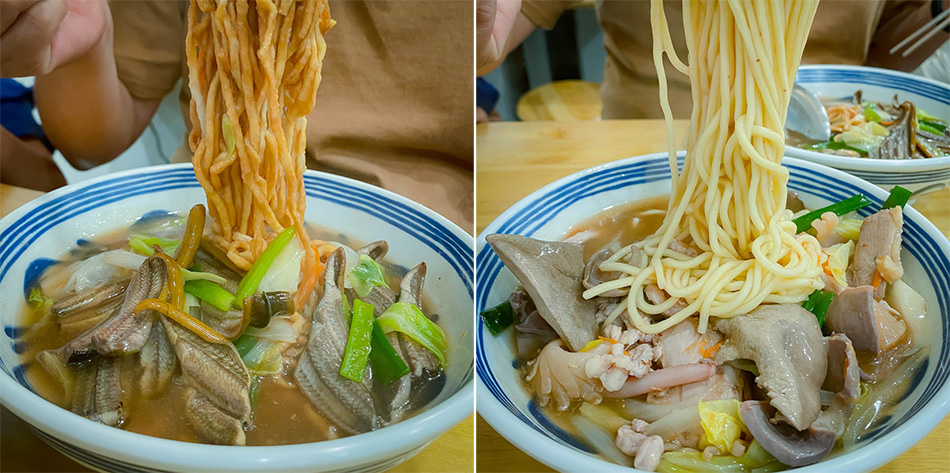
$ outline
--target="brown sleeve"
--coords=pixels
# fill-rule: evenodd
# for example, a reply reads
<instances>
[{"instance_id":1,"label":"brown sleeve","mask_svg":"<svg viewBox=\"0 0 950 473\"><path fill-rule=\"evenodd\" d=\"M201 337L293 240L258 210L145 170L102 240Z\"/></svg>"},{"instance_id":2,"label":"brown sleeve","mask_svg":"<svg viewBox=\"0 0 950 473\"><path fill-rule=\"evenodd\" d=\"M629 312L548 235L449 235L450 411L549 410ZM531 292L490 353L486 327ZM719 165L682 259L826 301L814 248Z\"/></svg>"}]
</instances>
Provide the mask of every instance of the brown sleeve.
<instances>
[{"instance_id":1,"label":"brown sleeve","mask_svg":"<svg viewBox=\"0 0 950 473\"><path fill-rule=\"evenodd\" d=\"M184 41L187 29L187 2L172 0L110 0L109 4L114 21L114 52L119 78L134 97L146 99L160 99L171 91L183 72Z\"/></svg>"},{"instance_id":2,"label":"brown sleeve","mask_svg":"<svg viewBox=\"0 0 950 473\"><path fill-rule=\"evenodd\" d=\"M561 15L564 11L583 3L583 0L522 0L521 12L533 23L540 28L549 30L553 28Z\"/></svg>"}]
</instances>

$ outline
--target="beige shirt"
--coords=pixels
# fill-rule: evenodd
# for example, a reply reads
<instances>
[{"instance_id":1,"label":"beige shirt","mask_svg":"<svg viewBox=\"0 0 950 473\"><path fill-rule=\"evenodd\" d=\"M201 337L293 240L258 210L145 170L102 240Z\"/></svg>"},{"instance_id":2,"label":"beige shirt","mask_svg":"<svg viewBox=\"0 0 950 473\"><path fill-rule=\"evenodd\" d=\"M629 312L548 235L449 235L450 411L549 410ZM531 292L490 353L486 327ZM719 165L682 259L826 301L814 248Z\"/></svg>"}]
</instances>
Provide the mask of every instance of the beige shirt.
<instances>
[{"instance_id":1,"label":"beige shirt","mask_svg":"<svg viewBox=\"0 0 950 473\"><path fill-rule=\"evenodd\" d=\"M473 128L473 7L468 1L384 1L330 0L330 11L337 24L326 35L328 48L323 68L323 77L313 112L308 117L308 167L358 179L397 192L442 214L469 232L473 232ZM110 3L115 26L115 53L119 77L135 97L157 100L172 91L177 81L188 75L184 55L187 1L116 1ZM186 86L181 94L183 112L187 112L189 96Z\"/></svg>"},{"instance_id":2,"label":"beige shirt","mask_svg":"<svg viewBox=\"0 0 950 473\"><path fill-rule=\"evenodd\" d=\"M603 118L662 118L659 102L658 80L652 57L652 32L650 22L650 2L643 0L597 0L595 5L599 22L604 32L606 59L601 95L604 103ZM866 63L869 51L874 45L876 35L887 30L887 23L900 20L902 16L930 2L924 0L902 1L866 0L822 0L819 5L803 56L802 64L841 64L862 65ZM537 26L547 29L552 28L563 11L579 4L577 0L523 0L522 11ZM691 98L688 78L667 64L666 69L671 107L676 118L688 118L691 105ZM682 1L668 1L664 5L675 49L682 60L687 61L687 49L683 28Z\"/></svg>"}]
</instances>

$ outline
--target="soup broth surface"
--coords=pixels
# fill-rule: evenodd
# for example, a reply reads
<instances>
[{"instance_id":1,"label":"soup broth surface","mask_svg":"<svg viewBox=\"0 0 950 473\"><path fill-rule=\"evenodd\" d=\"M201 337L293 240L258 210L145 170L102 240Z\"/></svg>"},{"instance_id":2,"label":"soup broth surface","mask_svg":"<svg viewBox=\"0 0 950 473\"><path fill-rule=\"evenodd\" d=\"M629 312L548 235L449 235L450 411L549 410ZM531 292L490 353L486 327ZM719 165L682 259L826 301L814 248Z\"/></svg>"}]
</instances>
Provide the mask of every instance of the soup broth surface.
<instances>
[{"instance_id":1,"label":"soup broth surface","mask_svg":"<svg viewBox=\"0 0 950 473\"><path fill-rule=\"evenodd\" d=\"M252 413L246 430L246 445L263 446L308 443L346 436L345 432L333 428L316 410L307 396L297 387L293 374L297 362L286 354L299 353L305 347L306 336L302 343L297 343L285 352L283 371L279 375L257 378L261 388L255 403L252 396ZM164 391L154 398L145 398L140 392L138 384L142 371L136 354L122 357L121 372L122 399L126 415L120 427L126 430L160 438L190 442L200 442L193 429L184 418L185 400L184 395L185 385L180 366L176 366L174 376ZM27 379L36 392L49 401L65 409L71 408L62 385L35 360L39 352L60 348L86 330L65 331L55 321L22 302L19 326L27 328L20 340L27 347L22 355ZM60 258L61 263L49 268L42 278L52 278L70 264L100 251L126 247L130 232L127 228L108 233ZM402 419L409 418L438 393L444 381L444 375L422 383L413 382L412 408ZM363 244L327 228L307 225L310 238L339 242L357 250ZM407 268L384 261L390 287L398 292L398 282L406 272ZM423 310L437 323L437 318L429 310L428 297L423 297Z\"/></svg>"},{"instance_id":2,"label":"soup broth surface","mask_svg":"<svg viewBox=\"0 0 950 473\"><path fill-rule=\"evenodd\" d=\"M668 204L669 195L662 195L612 207L600 212L570 228L563 240L583 242L585 262L594 254L613 242L619 243L621 247L643 239L657 231L662 224ZM875 379L861 386L866 394L856 405L874 396L878 389L890 389L889 385L898 377L897 368L901 362L922 348L915 344L909 329L893 347L877 357L859 351L858 360L862 370ZM575 439L585 439L584 435L572 420L582 416L578 409L582 402L575 400L569 409L561 411L555 408L553 401L546 406L537 405L541 411L554 425L568 433ZM593 407L605 425L625 420L629 422L632 417L627 411L626 400L604 397L600 404ZM534 395L532 384L526 380L529 368L526 363L537 356L539 350L526 359L517 360L516 365L521 367L523 387L530 395ZM620 460L630 460L626 465L632 467L632 458L623 456L618 450L608 455L598 449L594 448L605 459L616 463ZM910 381L906 379L895 385L900 399L906 397ZM894 420L892 415L866 427L866 432L874 432L881 424ZM849 450L840 440L828 458L839 455ZM518 353L515 330L511 330L512 353ZM878 410L896 411L896 406L874 406ZM616 435L616 428L610 433L605 427L604 432L610 435L611 441ZM748 386L755 385L753 378L746 373ZM645 395L634 398L642 401Z\"/></svg>"}]
</instances>

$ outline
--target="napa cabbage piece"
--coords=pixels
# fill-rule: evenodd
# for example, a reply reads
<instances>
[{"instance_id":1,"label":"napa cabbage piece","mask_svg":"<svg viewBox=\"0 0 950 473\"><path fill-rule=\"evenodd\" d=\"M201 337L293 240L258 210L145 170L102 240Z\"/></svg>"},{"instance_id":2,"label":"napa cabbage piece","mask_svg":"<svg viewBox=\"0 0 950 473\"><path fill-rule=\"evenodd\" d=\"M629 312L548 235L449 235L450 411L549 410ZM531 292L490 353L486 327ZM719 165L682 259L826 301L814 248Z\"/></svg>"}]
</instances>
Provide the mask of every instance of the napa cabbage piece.
<instances>
[{"instance_id":1,"label":"napa cabbage piece","mask_svg":"<svg viewBox=\"0 0 950 473\"><path fill-rule=\"evenodd\" d=\"M761 447L757 440L753 440L741 458L730 455L715 456L709 461L704 460L701 452L670 452L664 453L656 471L660 473L744 473L748 472L765 473L784 470L788 468Z\"/></svg>"},{"instance_id":2,"label":"napa cabbage piece","mask_svg":"<svg viewBox=\"0 0 950 473\"><path fill-rule=\"evenodd\" d=\"M846 242L833 245L825 251L828 257L825 267L834 279L843 286L847 288L846 271L850 260L854 253L855 246L854 241L850 240Z\"/></svg>"},{"instance_id":3,"label":"napa cabbage piece","mask_svg":"<svg viewBox=\"0 0 950 473\"><path fill-rule=\"evenodd\" d=\"M128 243L133 252L147 256L152 256L155 252L154 245L159 246L163 252L169 255L174 255L181 243L181 239L171 239L158 236L151 236L138 233L134 233L130 235Z\"/></svg>"},{"instance_id":4,"label":"napa cabbage piece","mask_svg":"<svg viewBox=\"0 0 950 473\"><path fill-rule=\"evenodd\" d=\"M101 254L101 258L102 262L115 267L130 270L138 270L145 261L146 257L126 250L116 249ZM183 280L185 282L197 280L204 280L220 284L226 284L226 279L215 274L198 271L192 271L184 268L180 268ZM86 261L93 259L89 258Z\"/></svg>"},{"instance_id":5,"label":"napa cabbage piece","mask_svg":"<svg viewBox=\"0 0 950 473\"><path fill-rule=\"evenodd\" d=\"M734 442L740 438L743 432L749 433L739 413L740 402L734 399L698 402L700 421L704 432L699 441L700 448L704 448L710 445L714 446L722 452L730 451Z\"/></svg>"},{"instance_id":6,"label":"napa cabbage piece","mask_svg":"<svg viewBox=\"0 0 950 473\"><path fill-rule=\"evenodd\" d=\"M275 375L281 372L282 366L282 353L278 344L266 339L261 339L245 334L233 342L239 353L243 362L252 376L266 376Z\"/></svg>"},{"instance_id":7,"label":"napa cabbage piece","mask_svg":"<svg viewBox=\"0 0 950 473\"><path fill-rule=\"evenodd\" d=\"M385 334L394 331L401 332L419 343L433 353L439 361L441 366L445 367L445 359L446 343L445 334L439 326L427 318L418 306L405 302L396 302L376 319Z\"/></svg>"},{"instance_id":8,"label":"napa cabbage piece","mask_svg":"<svg viewBox=\"0 0 950 473\"><path fill-rule=\"evenodd\" d=\"M579 413L595 424L599 426L608 432L615 433L619 430L621 426L630 424L629 420L622 417L611 409L603 405L596 405L586 402L582 402L579 408Z\"/></svg>"},{"instance_id":9,"label":"napa cabbage piece","mask_svg":"<svg viewBox=\"0 0 950 473\"><path fill-rule=\"evenodd\" d=\"M922 340L926 340L928 336L926 319L927 315L926 302L923 296L902 280L898 280L893 283L888 284L886 288L885 300L889 305L900 313L901 317L910 329L914 337L915 342L919 343Z\"/></svg>"},{"instance_id":10,"label":"napa cabbage piece","mask_svg":"<svg viewBox=\"0 0 950 473\"><path fill-rule=\"evenodd\" d=\"M235 294L235 304L239 307L243 307L244 299L260 290L265 291L281 291L293 293L296 289L296 283L290 290L282 289L262 288L261 284L268 275L272 278L270 285L275 286L283 286L287 284L283 277L292 277L299 281L300 275L300 268L299 264L294 268L288 260L292 256L285 256L279 268L274 268L276 261L295 238L296 226L290 226L281 231L267 246L242 279ZM278 275L277 273L280 269L291 271L292 275Z\"/></svg>"},{"instance_id":11,"label":"napa cabbage piece","mask_svg":"<svg viewBox=\"0 0 950 473\"><path fill-rule=\"evenodd\" d=\"M849 217L840 217L838 223L833 229L834 232L844 239L849 240L857 241L860 233L860 229L864 219Z\"/></svg>"},{"instance_id":12,"label":"napa cabbage piece","mask_svg":"<svg viewBox=\"0 0 950 473\"><path fill-rule=\"evenodd\" d=\"M260 328L248 326L242 334L259 339L264 339L269 340L275 343L280 342L294 343L299 335L294 328L289 316L277 316L272 318L266 327Z\"/></svg>"},{"instance_id":13,"label":"napa cabbage piece","mask_svg":"<svg viewBox=\"0 0 950 473\"><path fill-rule=\"evenodd\" d=\"M863 106L863 114L865 118L868 122L880 122L884 120L884 118L882 115L882 111L878 109L877 104L872 102L866 102L862 104ZM887 119L890 119L889 115Z\"/></svg>"},{"instance_id":14,"label":"napa cabbage piece","mask_svg":"<svg viewBox=\"0 0 950 473\"><path fill-rule=\"evenodd\" d=\"M301 267L305 254L305 250L299 238L291 238L281 250L267 269L255 292L287 292L292 294L296 292L301 278Z\"/></svg>"},{"instance_id":15,"label":"napa cabbage piece","mask_svg":"<svg viewBox=\"0 0 950 473\"><path fill-rule=\"evenodd\" d=\"M72 403L72 397L74 394L77 375L75 371L68 367L64 360L52 350L46 350L41 352L37 355L36 359L50 375L54 377L60 386L62 386L64 391L64 400L68 405Z\"/></svg>"},{"instance_id":16,"label":"napa cabbage piece","mask_svg":"<svg viewBox=\"0 0 950 473\"><path fill-rule=\"evenodd\" d=\"M850 129L838 135L839 140L849 146L866 152L870 152L879 146L888 135L887 129L878 123L874 122L868 122L862 125L854 126Z\"/></svg>"},{"instance_id":17,"label":"napa cabbage piece","mask_svg":"<svg viewBox=\"0 0 950 473\"><path fill-rule=\"evenodd\" d=\"M385 276L384 270L380 264L367 255L360 255L357 263L349 273L347 278L355 292L361 297L365 297L375 286L384 287L388 287Z\"/></svg>"},{"instance_id":18,"label":"napa cabbage piece","mask_svg":"<svg viewBox=\"0 0 950 473\"><path fill-rule=\"evenodd\" d=\"M53 305L53 299L44 295L40 287L34 287L30 292L28 299L29 305L35 310L41 312L45 312Z\"/></svg>"},{"instance_id":19,"label":"napa cabbage piece","mask_svg":"<svg viewBox=\"0 0 950 473\"><path fill-rule=\"evenodd\" d=\"M622 452L615 444L615 432L607 432L599 425L589 420L584 416L571 416L570 420L578 432L580 437L590 445L594 447L596 451L608 458L612 462L628 467L633 467L633 459Z\"/></svg>"}]
</instances>

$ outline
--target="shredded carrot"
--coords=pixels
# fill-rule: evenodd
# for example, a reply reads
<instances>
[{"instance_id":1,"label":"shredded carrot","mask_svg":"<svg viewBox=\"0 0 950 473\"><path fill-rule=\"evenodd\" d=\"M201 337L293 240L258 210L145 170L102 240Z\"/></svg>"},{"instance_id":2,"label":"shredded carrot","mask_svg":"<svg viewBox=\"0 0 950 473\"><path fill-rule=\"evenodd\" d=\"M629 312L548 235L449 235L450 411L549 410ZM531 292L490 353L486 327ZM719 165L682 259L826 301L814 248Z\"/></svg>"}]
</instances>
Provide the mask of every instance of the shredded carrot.
<instances>
[{"instance_id":1,"label":"shredded carrot","mask_svg":"<svg viewBox=\"0 0 950 473\"><path fill-rule=\"evenodd\" d=\"M301 311L311 296L316 285L325 268L325 264L321 262L319 247L319 242L313 241L310 245L310 251L307 252L303 264L303 275L297 289L294 300L297 311Z\"/></svg>"},{"instance_id":2,"label":"shredded carrot","mask_svg":"<svg viewBox=\"0 0 950 473\"><path fill-rule=\"evenodd\" d=\"M831 131L837 133L850 130L854 126L858 126L864 124L866 120L861 110L861 105L841 104L826 107L826 112L828 116Z\"/></svg>"},{"instance_id":3,"label":"shredded carrot","mask_svg":"<svg viewBox=\"0 0 950 473\"><path fill-rule=\"evenodd\" d=\"M616 344L620 342L610 338L599 336L597 338L603 341L608 342L612 344Z\"/></svg>"},{"instance_id":4,"label":"shredded carrot","mask_svg":"<svg viewBox=\"0 0 950 473\"><path fill-rule=\"evenodd\" d=\"M720 341L708 348L704 348L700 350L700 353L703 358L710 358L718 351L721 346L723 342Z\"/></svg>"},{"instance_id":5,"label":"shredded carrot","mask_svg":"<svg viewBox=\"0 0 950 473\"><path fill-rule=\"evenodd\" d=\"M872 285L875 290L879 288L883 281L883 277L879 271L875 270L873 276L872 281Z\"/></svg>"},{"instance_id":6,"label":"shredded carrot","mask_svg":"<svg viewBox=\"0 0 950 473\"><path fill-rule=\"evenodd\" d=\"M156 299L145 299L135 307L135 312L138 313L144 310L153 310L168 317L210 343L229 343L228 339L202 322L198 320L174 306L168 302Z\"/></svg>"}]
</instances>

